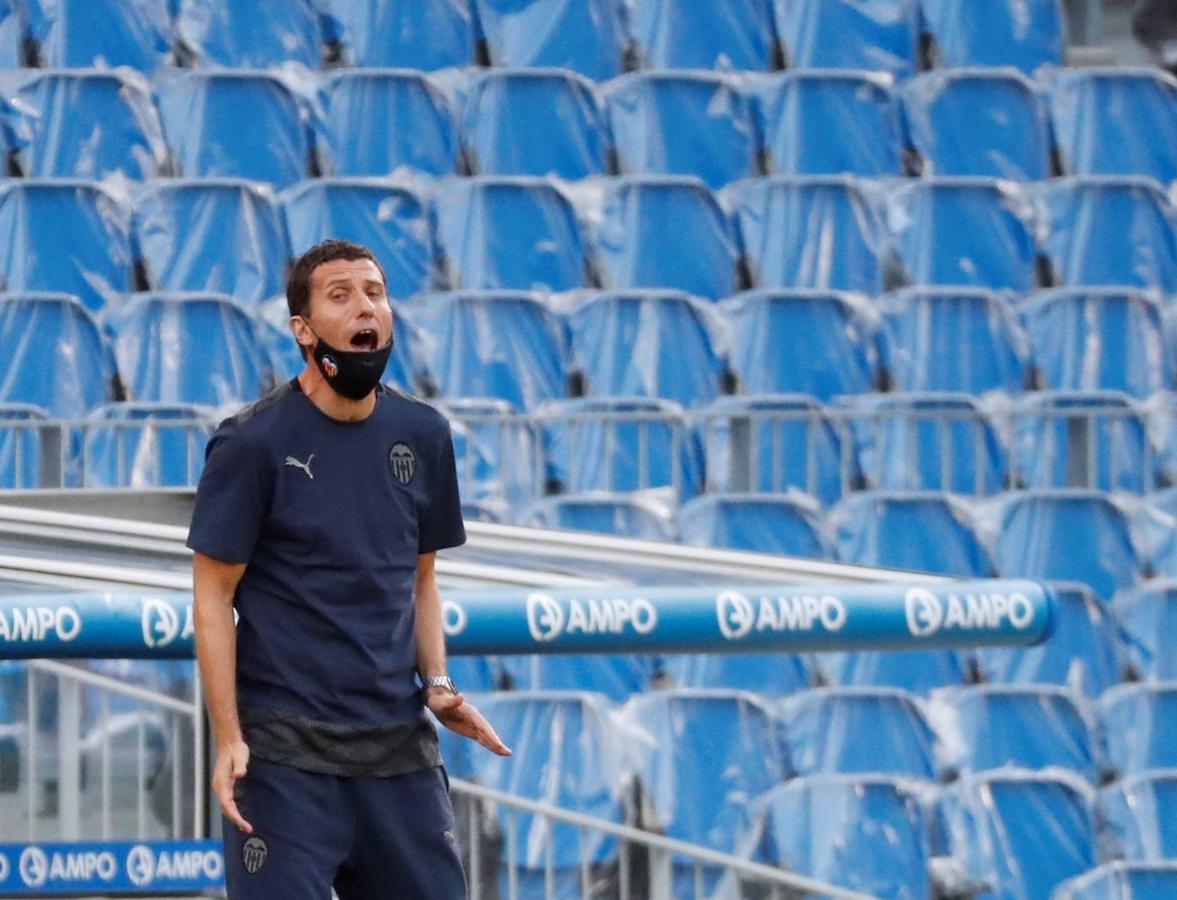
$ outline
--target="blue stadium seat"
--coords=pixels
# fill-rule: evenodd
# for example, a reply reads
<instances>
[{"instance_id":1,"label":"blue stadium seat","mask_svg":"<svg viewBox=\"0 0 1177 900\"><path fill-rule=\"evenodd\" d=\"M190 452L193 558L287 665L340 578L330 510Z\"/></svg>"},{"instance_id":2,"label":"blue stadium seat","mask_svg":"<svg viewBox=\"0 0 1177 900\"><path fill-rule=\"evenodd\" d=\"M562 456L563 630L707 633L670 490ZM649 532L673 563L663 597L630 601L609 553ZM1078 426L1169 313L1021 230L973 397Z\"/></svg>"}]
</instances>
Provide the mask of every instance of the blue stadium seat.
<instances>
[{"instance_id":1,"label":"blue stadium seat","mask_svg":"<svg viewBox=\"0 0 1177 900\"><path fill-rule=\"evenodd\" d=\"M385 274L387 294L393 298L406 298L433 287L436 253L430 232L428 210L423 200L409 188L389 180L373 178L332 178L307 180L282 194L281 203L292 251L296 256L328 237L358 242L370 248L380 262Z\"/></svg>"},{"instance_id":2,"label":"blue stadium seat","mask_svg":"<svg viewBox=\"0 0 1177 900\"><path fill-rule=\"evenodd\" d=\"M108 68L124 66L142 70L153 70L171 60L171 23L168 0L142 0L132 3L121 0L26 0L21 4L27 12L30 33L37 45L40 65L51 67L81 67L100 66Z\"/></svg>"},{"instance_id":3,"label":"blue stadium seat","mask_svg":"<svg viewBox=\"0 0 1177 900\"><path fill-rule=\"evenodd\" d=\"M883 366L895 389L903 391L953 391L978 394L993 390L1020 391L1029 380L1029 343L1011 304L1005 296L982 288L957 287L953 288L908 288L880 298L883 321L879 343Z\"/></svg>"},{"instance_id":4,"label":"blue stadium seat","mask_svg":"<svg viewBox=\"0 0 1177 900\"><path fill-rule=\"evenodd\" d=\"M703 405L717 397L726 371L719 325L710 306L675 291L637 290L618 293L594 293L584 296L569 317L572 366L585 374L587 393L594 396L661 397L690 407Z\"/></svg>"},{"instance_id":5,"label":"blue stadium seat","mask_svg":"<svg viewBox=\"0 0 1177 900\"><path fill-rule=\"evenodd\" d=\"M99 310L116 295L131 289L132 261L130 234L130 210L126 202L98 183L60 179L0 180L0 289L7 292L44 291L72 293L91 311Z\"/></svg>"},{"instance_id":6,"label":"blue stadium seat","mask_svg":"<svg viewBox=\"0 0 1177 900\"><path fill-rule=\"evenodd\" d=\"M470 65L474 62L474 19L470 4L461 0L418 0L414 2L399 0L325 0L333 31L338 32L346 61L358 67L392 67L431 70Z\"/></svg>"},{"instance_id":7,"label":"blue stadium seat","mask_svg":"<svg viewBox=\"0 0 1177 900\"><path fill-rule=\"evenodd\" d=\"M564 291L591 285L594 279L589 262L589 252L571 203L554 183L538 177L484 177L449 180L439 188L434 201L437 236L451 272L454 287L464 289L500 289Z\"/></svg>"},{"instance_id":8,"label":"blue stadium seat","mask_svg":"<svg viewBox=\"0 0 1177 900\"><path fill-rule=\"evenodd\" d=\"M23 56L27 33L27 18L20 0L0 0L0 67L13 68L22 65L24 60Z\"/></svg>"},{"instance_id":9,"label":"blue stadium seat","mask_svg":"<svg viewBox=\"0 0 1177 900\"><path fill-rule=\"evenodd\" d=\"M814 674L806 657L797 654L777 653L693 653L662 657L664 670L675 686L683 688L722 689L754 692L766 698L784 697L814 684Z\"/></svg>"},{"instance_id":10,"label":"blue stadium seat","mask_svg":"<svg viewBox=\"0 0 1177 900\"><path fill-rule=\"evenodd\" d=\"M929 822L919 796L919 786L909 780L873 775L820 775L790 780L761 799L763 811L762 837L755 855L758 861L875 897L921 900L932 895L928 867L932 853Z\"/></svg>"},{"instance_id":11,"label":"blue stadium seat","mask_svg":"<svg viewBox=\"0 0 1177 900\"><path fill-rule=\"evenodd\" d=\"M969 661L962 654L945 650L908 650L904 651L877 651L831 652L819 654L818 662L827 684L845 687L894 687L924 696L939 688L957 686L964 682Z\"/></svg>"},{"instance_id":12,"label":"blue stadium seat","mask_svg":"<svg viewBox=\"0 0 1177 900\"><path fill-rule=\"evenodd\" d=\"M0 488L30 489L41 486L42 476L41 456L44 438L47 434L41 429L48 419L47 412L34 404L3 402L0 406ZM0 295L0 313L3 309L3 295Z\"/></svg>"},{"instance_id":13,"label":"blue stadium seat","mask_svg":"<svg viewBox=\"0 0 1177 900\"><path fill-rule=\"evenodd\" d=\"M783 732L794 770L799 775L875 773L934 781L938 773L934 752L935 736L917 699L906 691L884 688L821 688L798 693L784 700L779 706Z\"/></svg>"},{"instance_id":14,"label":"blue stadium seat","mask_svg":"<svg viewBox=\"0 0 1177 900\"><path fill-rule=\"evenodd\" d=\"M179 403L114 403L99 407L89 416L84 437L85 483L86 487L195 487L203 469L206 446L218 422L209 407Z\"/></svg>"},{"instance_id":15,"label":"blue stadium seat","mask_svg":"<svg viewBox=\"0 0 1177 900\"><path fill-rule=\"evenodd\" d=\"M441 408L450 420L461 495L464 501L476 503L493 511L500 520L508 520L508 512L520 508L535 499L542 483L542 473L539 469L539 437L532 422L517 416L509 403L499 400L447 398Z\"/></svg>"},{"instance_id":16,"label":"blue stadium seat","mask_svg":"<svg viewBox=\"0 0 1177 900\"><path fill-rule=\"evenodd\" d=\"M1062 66L1064 53L1063 14L1061 0L1027 0L1023 2L961 3L956 0L920 0L925 26L935 41L933 59L938 65L950 68L973 66L1013 66L1030 75L1044 65Z\"/></svg>"},{"instance_id":17,"label":"blue stadium seat","mask_svg":"<svg viewBox=\"0 0 1177 900\"><path fill-rule=\"evenodd\" d=\"M630 493L589 492L584 494L559 496L540 501L524 512L521 524L544 528L601 532L617 536L653 540L672 540L675 536L671 512L663 503Z\"/></svg>"},{"instance_id":18,"label":"blue stadium seat","mask_svg":"<svg viewBox=\"0 0 1177 900\"><path fill-rule=\"evenodd\" d=\"M646 398L591 397L550 403L540 409L535 418L543 433L547 483L560 490L575 493L594 490L621 491L659 489L681 500L694 496L701 490L703 475L701 449L680 405L669 401Z\"/></svg>"},{"instance_id":19,"label":"blue stadium seat","mask_svg":"<svg viewBox=\"0 0 1177 900\"><path fill-rule=\"evenodd\" d=\"M1052 895L1052 900L1164 900L1177 895L1177 862L1137 863L1111 862L1097 867L1060 885Z\"/></svg>"},{"instance_id":20,"label":"blue stadium seat","mask_svg":"<svg viewBox=\"0 0 1177 900\"><path fill-rule=\"evenodd\" d=\"M1042 186L1038 193L1041 218L1048 230L1043 246L1050 259L1056 284L1079 286L1102 285L1152 287L1167 292L1177 291L1177 212L1157 183L1145 178L1125 176L1106 176L1081 179L1057 179Z\"/></svg>"},{"instance_id":21,"label":"blue stadium seat","mask_svg":"<svg viewBox=\"0 0 1177 900\"><path fill-rule=\"evenodd\" d=\"M163 81L157 95L164 133L174 154L179 173L188 177L234 177L270 182L281 189L309 175L314 153L314 133L309 105L301 103L287 82L277 74L244 70L176 71Z\"/></svg>"},{"instance_id":22,"label":"blue stadium seat","mask_svg":"<svg viewBox=\"0 0 1177 900\"><path fill-rule=\"evenodd\" d=\"M919 35L919 13L916 0L893 0L865 3L860 0L773 0L777 33L784 44L789 68L824 68L881 70L897 78L903 78L911 74L916 65Z\"/></svg>"},{"instance_id":23,"label":"blue stadium seat","mask_svg":"<svg viewBox=\"0 0 1177 900\"><path fill-rule=\"evenodd\" d=\"M22 170L27 175L102 179L117 172L133 179L151 178L166 168L169 156L148 83L130 71L63 70L33 72L20 86L18 95L23 119L19 127L25 131L19 155Z\"/></svg>"},{"instance_id":24,"label":"blue stadium seat","mask_svg":"<svg viewBox=\"0 0 1177 900\"><path fill-rule=\"evenodd\" d=\"M754 395L723 397L700 411L697 423L706 463L707 491L728 492L780 493L791 489L803 490L825 504L834 503L845 491L860 486L861 479L852 440L845 440L843 432L829 416L827 410L811 398L801 395Z\"/></svg>"},{"instance_id":25,"label":"blue stadium seat","mask_svg":"<svg viewBox=\"0 0 1177 900\"><path fill-rule=\"evenodd\" d=\"M1051 132L1047 111L1034 83L1016 71L994 69L948 69L924 73L910 80L901 91L905 128L913 150L918 154L923 175L937 175L997 177L1020 181L1038 181L1051 176Z\"/></svg>"},{"instance_id":26,"label":"blue stadium seat","mask_svg":"<svg viewBox=\"0 0 1177 900\"><path fill-rule=\"evenodd\" d=\"M334 73L322 80L321 93L325 114L321 146L334 172L343 175L371 176L418 172L430 176L454 175L458 166L459 141L456 121L445 92L424 73L405 70L361 69Z\"/></svg>"},{"instance_id":27,"label":"blue stadium seat","mask_svg":"<svg viewBox=\"0 0 1177 900\"><path fill-rule=\"evenodd\" d=\"M1177 655L1170 650L1177 645L1177 579L1165 578L1149 581L1137 588L1117 595L1115 602L1116 617L1122 627L1126 655L1129 667L1138 677L1151 681L1177 681Z\"/></svg>"},{"instance_id":28,"label":"blue stadium seat","mask_svg":"<svg viewBox=\"0 0 1177 900\"><path fill-rule=\"evenodd\" d=\"M532 655L506 655L498 657L512 690L587 690L607 697L611 702L622 703L648 689L654 673L654 660L650 657L633 654L622 655L600 654L583 655L575 654L536 654Z\"/></svg>"},{"instance_id":29,"label":"blue stadium seat","mask_svg":"<svg viewBox=\"0 0 1177 900\"><path fill-rule=\"evenodd\" d=\"M499 398L519 409L529 409L566 395L565 346L563 323L540 296L523 292L497 291L472 291L422 296L413 306L415 319L429 335L427 365L442 396Z\"/></svg>"},{"instance_id":30,"label":"blue stadium seat","mask_svg":"<svg viewBox=\"0 0 1177 900\"><path fill-rule=\"evenodd\" d=\"M881 72L863 71L794 70L763 79L755 91L755 112L765 149L765 168L770 172L791 175L849 174L868 176L898 175L903 172L902 133L899 106L892 92L890 78Z\"/></svg>"},{"instance_id":31,"label":"blue stadium seat","mask_svg":"<svg viewBox=\"0 0 1177 900\"><path fill-rule=\"evenodd\" d=\"M914 393L871 394L845 399L838 404L847 410L862 471L868 485L885 490L941 490L974 495L990 495L1003 489L1009 480L1009 457L984 402L968 394L934 392Z\"/></svg>"},{"instance_id":32,"label":"blue stadium seat","mask_svg":"<svg viewBox=\"0 0 1177 900\"><path fill-rule=\"evenodd\" d=\"M1149 176L1163 183L1177 181L1177 80L1159 68L1130 69L1118 67L1105 69L1086 68L1060 71L1051 83L1050 96L1055 138L1059 146L1064 172L1076 175L1129 174Z\"/></svg>"},{"instance_id":33,"label":"blue stadium seat","mask_svg":"<svg viewBox=\"0 0 1177 900\"><path fill-rule=\"evenodd\" d=\"M316 0L256 0L243 4L234 0L179 0L175 26L177 40L187 53L193 56L197 65L251 68L268 68L294 62L313 70L318 68L321 58L321 36Z\"/></svg>"},{"instance_id":34,"label":"blue stadium seat","mask_svg":"<svg viewBox=\"0 0 1177 900\"><path fill-rule=\"evenodd\" d=\"M732 367L744 391L751 394L792 393L812 395L825 403L837 395L870 392L876 385L876 366L873 316L865 298L843 292L808 290L759 290L742 293L724 302L720 309L732 330Z\"/></svg>"},{"instance_id":35,"label":"blue stadium seat","mask_svg":"<svg viewBox=\"0 0 1177 900\"><path fill-rule=\"evenodd\" d=\"M463 693L489 693L499 688L502 677L501 667L498 657L476 656L456 656L450 655L447 659L447 671Z\"/></svg>"},{"instance_id":36,"label":"blue stadium seat","mask_svg":"<svg viewBox=\"0 0 1177 900\"><path fill-rule=\"evenodd\" d=\"M1120 685L1105 691L1099 699L1099 717L1107 747L1108 763L1120 774L1133 774L1156 768L1177 768L1177 682L1158 682Z\"/></svg>"},{"instance_id":37,"label":"blue stadium seat","mask_svg":"<svg viewBox=\"0 0 1177 900\"><path fill-rule=\"evenodd\" d=\"M735 236L725 215L711 193L697 179L679 176L633 176L617 180L608 190L595 240L607 285L615 289L656 288L678 290L711 300L727 296L743 287ZM683 247L690 247L690 254L683 254Z\"/></svg>"},{"instance_id":38,"label":"blue stadium seat","mask_svg":"<svg viewBox=\"0 0 1177 900\"><path fill-rule=\"evenodd\" d=\"M6 347L6 360L0 378L0 403L33 404L56 418L79 419L95 407L112 400L121 399L115 359L92 316L76 297L60 294L0 294L0 345Z\"/></svg>"},{"instance_id":39,"label":"blue stadium seat","mask_svg":"<svg viewBox=\"0 0 1177 900\"><path fill-rule=\"evenodd\" d=\"M1062 772L1052 773L1009 769L966 776L945 790L941 803L953 856L960 862L967 882L985 886L981 895L1004 898L1047 898L1057 884L1091 867L1095 861L1091 790L1077 776Z\"/></svg>"},{"instance_id":40,"label":"blue stadium seat","mask_svg":"<svg viewBox=\"0 0 1177 900\"><path fill-rule=\"evenodd\" d=\"M258 399L273 386L273 374L253 319L227 296L214 294L139 294L105 316L104 323L114 337L116 358L130 399L152 403L199 404L214 407L232 404L238 405Z\"/></svg>"},{"instance_id":41,"label":"blue stadium seat","mask_svg":"<svg viewBox=\"0 0 1177 900\"><path fill-rule=\"evenodd\" d=\"M677 519L680 542L689 545L740 550L828 560L832 555L828 541L822 531L817 501L799 492L789 494L709 494L689 502L680 509Z\"/></svg>"},{"instance_id":42,"label":"blue stadium seat","mask_svg":"<svg viewBox=\"0 0 1177 900\"><path fill-rule=\"evenodd\" d=\"M490 63L495 66L512 67L559 67L577 72L593 80L602 81L621 74L630 50L623 5L616 0L532 0L522 4L514 0L474 0L480 32L485 39Z\"/></svg>"},{"instance_id":43,"label":"blue stadium seat","mask_svg":"<svg viewBox=\"0 0 1177 900\"><path fill-rule=\"evenodd\" d=\"M1101 791L1098 809L1107 838L1108 852L1131 862L1177 861L1177 769L1167 768L1131 775Z\"/></svg>"},{"instance_id":44,"label":"blue stadium seat","mask_svg":"<svg viewBox=\"0 0 1177 900\"><path fill-rule=\"evenodd\" d=\"M1156 573L1168 577L1177 577L1177 489L1169 488L1149 495L1145 506L1136 520L1143 548L1149 564Z\"/></svg>"},{"instance_id":45,"label":"blue stadium seat","mask_svg":"<svg viewBox=\"0 0 1177 900\"><path fill-rule=\"evenodd\" d=\"M1037 249L1033 234L1033 210L1025 195L1014 183L975 177L946 177L916 181L898 188L889 198L888 219L897 255L904 266L907 283L918 285L966 285L1027 292L1037 285Z\"/></svg>"},{"instance_id":46,"label":"blue stadium seat","mask_svg":"<svg viewBox=\"0 0 1177 900\"><path fill-rule=\"evenodd\" d=\"M567 70L555 69L486 70L466 88L465 112L462 119L464 163L470 172L493 175L552 175L567 179L578 179L606 173L610 148L604 112L594 93L592 82Z\"/></svg>"},{"instance_id":47,"label":"blue stadium seat","mask_svg":"<svg viewBox=\"0 0 1177 900\"><path fill-rule=\"evenodd\" d=\"M632 27L640 50L642 66L646 68L715 69L728 71L767 70L779 67L779 51L775 40L770 0L713 0L704 4L691 0L636 0L631 3Z\"/></svg>"},{"instance_id":48,"label":"blue stadium seat","mask_svg":"<svg viewBox=\"0 0 1177 900\"><path fill-rule=\"evenodd\" d=\"M731 76L712 72L649 71L629 74L611 83L603 92L622 173L696 175L714 190L734 180L758 174L758 140L749 102Z\"/></svg>"},{"instance_id":49,"label":"blue stadium seat","mask_svg":"<svg viewBox=\"0 0 1177 900\"><path fill-rule=\"evenodd\" d=\"M987 681L1002 684L1065 686L1071 693L1092 698L1119 680L1118 627L1114 618L1095 597L1087 586L1077 583L1053 582L1051 586L1057 601L1052 635L1048 641L1033 647L986 647L977 649L976 654L981 672Z\"/></svg>"},{"instance_id":50,"label":"blue stadium seat","mask_svg":"<svg viewBox=\"0 0 1177 900\"><path fill-rule=\"evenodd\" d=\"M199 291L227 294L243 306L254 307L267 299L285 293L285 271L289 254L286 235L273 195L263 184L231 179L176 180L148 182L137 195L134 219L135 239L147 280L152 289L166 292Z\"/></svg>"},{"instance_id":51,"label":"blue stadium seat","mask_svg":"<svg viewBox=\"0 0 1177 900\"><path fill-rule=\"evenodd\" d=\"M875 295L885 289L886 238L877 207L864 191L864 185L844 177L771 178L742 181L726 190L726 200L733 213L752 284L760 287L840 290Z\"/></svg>"},{"instance_id":52,"label":"blue stadium seat","mask_svg":"<svg viewBox=\"0 0 1177 900\"><path fill-rule=\"evenodd\" d=\"M1078 581L1089 586L1100 599L1108 601L1118 589L1132 586L1140 576L1143 567L1124 514L1108 495L1093 491L1075 490L1043 490L1013 492L1004 499L992 552L1002 576Z\"/></svg>"}]
</instances>

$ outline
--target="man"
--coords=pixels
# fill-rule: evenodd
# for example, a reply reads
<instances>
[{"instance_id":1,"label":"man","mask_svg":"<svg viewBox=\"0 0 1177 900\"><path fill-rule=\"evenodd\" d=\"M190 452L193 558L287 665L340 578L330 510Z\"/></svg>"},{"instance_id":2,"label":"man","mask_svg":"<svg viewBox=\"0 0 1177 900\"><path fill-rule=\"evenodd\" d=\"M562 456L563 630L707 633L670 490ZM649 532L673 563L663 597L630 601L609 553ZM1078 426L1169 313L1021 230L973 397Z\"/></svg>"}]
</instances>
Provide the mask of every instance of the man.
<instances>
[{"instance_id":1,"label":"man","mask_svg":"<svg viewBox=\"0 0 1177 900\"><path fill-rule=\"evenodd\" d=\"M212 783L223 813L227 888L231 900L329 900L333 886L341 900L464 898L465 886L436 734L423 709L427 705L443 724L503 756L510 753L484 718L457 693L447 676L440 601L434 570L435 552L465 542L450 430L436 410L379 384L392 347L392 317L382 268L366 247L328 240L300 256L286 287L291 328L307 362L299 376L221 424L209 444L187 545L193 549L197 653L217 747Z\"/></svg>"}]
</instances>

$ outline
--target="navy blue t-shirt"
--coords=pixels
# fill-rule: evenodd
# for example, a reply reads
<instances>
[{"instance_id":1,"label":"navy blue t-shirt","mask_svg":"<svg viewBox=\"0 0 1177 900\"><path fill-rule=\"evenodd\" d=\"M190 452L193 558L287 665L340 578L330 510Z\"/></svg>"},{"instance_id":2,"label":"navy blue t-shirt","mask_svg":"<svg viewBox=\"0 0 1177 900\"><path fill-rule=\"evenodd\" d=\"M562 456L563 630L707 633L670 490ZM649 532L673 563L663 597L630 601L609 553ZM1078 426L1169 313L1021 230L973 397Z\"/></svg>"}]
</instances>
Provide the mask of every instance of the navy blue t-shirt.
<instances>
[{"instance_id":1,"label":"navy blue t-shirt","mask_svg":"<svg viewBox=\"0 0 1177 900\"><path fill-rule=\"evenodd\" d=\"M244 728L249 716L276 715L310 723L368 729L423 721L423 698L417 683L413 596L418 556L465 542L451 435L445 418L433 408L384 386L378 389L374 411L362 422L343 422L325 415L302 391L296 378L222 423L208 445L188 539L189 548L224 562L248 564L237 590L237 693Z\"/></svg>"}]
</instances>

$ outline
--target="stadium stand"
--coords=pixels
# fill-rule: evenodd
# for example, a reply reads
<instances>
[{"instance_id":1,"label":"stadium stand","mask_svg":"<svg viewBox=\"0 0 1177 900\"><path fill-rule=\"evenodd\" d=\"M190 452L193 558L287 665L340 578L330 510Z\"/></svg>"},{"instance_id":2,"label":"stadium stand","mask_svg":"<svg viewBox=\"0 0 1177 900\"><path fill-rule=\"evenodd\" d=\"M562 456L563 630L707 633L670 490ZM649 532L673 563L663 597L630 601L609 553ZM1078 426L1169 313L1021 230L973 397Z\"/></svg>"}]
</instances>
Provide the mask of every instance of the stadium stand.
<instances>
[{"instance_id":1,"label":"stadium stand","mask_svg":"<svg viewBox=\"0 0 1177 900\"><path fill-rule=\"evenodd\" d=\"M391 67L429 71L472 64L475 57L475 33L474 18L469 5L461 0L432 0L428 2L406 3L395 0L325 0L329 16L329 30L336 35L341 48L343 60L358 67L369 68Z\"/></svg>"},{"instance_id":2,"label":"stadium stand","mask_svg":"<svg viewBox=\"0 0 1177 900\"><path fill-rule=\"evenodd\" d=\"M675 532L670 510L662 502L626 492L592 492L578 495L567 494L540 501L524 514L521 523L536 525L540 527L601 532L649 540L673 540Z\"/></svg>"},{"instance_id":3,"label":"stadium stand","mask_svg":"<svg viewBox=\"0 0 1177 900\"><path fill-rule=\"evenodd\" d=\"M632 5L632 26L642 66L646 68L713 69L728 71L762 71L779 67L779 51L773 30L771 0L754 0L747 2L724 0L703 4L685 0L637 0Z\"/></svg>"},{"instance_id":4,"label":"stadium stand","mask_svg":"<svg viewBox=\"0 0 1177 900\"><path fill-rule=\"evenodd\" d=\"M1177 862L1159 863L1132 863L1114 862L1102 865L1081 876L1068 880L1059 886L1052 895L1052 900L1161 900L1177 891Z\"/></svg>"},{"instance_id":5,"label":"stadium stand","mask_svg":"<svg viewBox=\"0 0 1177 900\"><path fill-rule=\"evenodd\" d=\"M1126 684L1111 688L1100 695L1099 715L1107 746L1108 762L1117 773L1129 775L1157 768L1177 768L1177 728L1177 683L1158 683Z\"/></svg>"},{"instance_id":6,"label":"stadium stand","mask_svg":"<svg viewBox=\"0 0 1177 900\"><path fill-rule=\"evenodd\" d=\"M1177 656L1167 651L1177 639L1177 581L1167 578L1149 581L1132 590L1121 592L1115 599L1116 617L1123 630L1125 655L1134 675L1148 681L1177 681Z\"/></svg>"},{"instance_id":7,"label":"stadium stand","mask_svg":"<svg viewBox=\"0 0 1177 900\"><path fill-rule=\"evenodd\" d=\"M919 11L916 0L865 4L852 0L798 0L791 2L776 1L773 5L777 33L784 45L786 60L790 68L811 68L872 69L900 79L910 75L916 67L919 37Z\"/></svg>"},{"instance_id":8,"label":"stadium stand","mask_svg":"<svg viewBox=\"0 0 1177 900\"><path fill-rule=\"evenodd\" d=\"M0 422L4 423L0 428L0 487L24 489L40 486L41 480L42 434L40 428L49 420L46 411L35 405L9 402L0 402Z\"/></svg>"},{"instance_id":9,"label":"stadium stand","mask_svg":"<svg viewBox=\"0 0 1177 900\"><path fill-rule=\"evenodd\" d=\"M993 4L959 3L954 0L920 0L923 21L933 41L930 56L937 65L954 68L969 66L1013 66L1031 75L1044 66L1062 65L1064 41L1062 5L1059 0L1028 0L1016 4L1003 2Z\"/></svg>"},{"instance_id":10,"label":"stadium stand","mask_svg":"<svg viewBox=\"0 0 1177 900\"><path fill-rule=\"evenodd\" d=\"M717 494L713 493L690 501L682 506L677 517L679 540L688 545L718 547L821 559L831 558L832 552L821 528L818 505L806 494Z\"/></svg>"},{"instance_id":11,"label":"stadium stand","mask_svg":"<svg viewBox=\"0 0 1177 900\"><path fill-rule=\"evenodd\" d=\"M26 23L23 8L14 0L0 0L0 67L13 68L21 65L24 61Z\"/></svg>"},{"instance_id":12,"label":"stadium stand","mask_svg":"<svg viewBox=\"0 0 1177 900\"><path fill-rule=\"evenodd\" d=\"M1156 862L1177 859L1177 769L1156 769L1127 777L1105 788L1100 795L1098 809L1113 853L1130 862Z\"/></svg>"},{"instance_id":13,"label":"stadium stand","mask_svg":"<svg viewBox=\"0 0 1177 900\"><path fill-rule=\"evenodd\" d=\"M184 58L192 58L200 67L264 68L293 63L315 70L320 63L322 38L316 0L259 0L246 4L225 0L179 0L175 21L175 30L179 51Z\"/></svg>"},{"instance_id":14,"label":"stadium stand","mask_svg":"<svg viewBox=\"0 0 1177 900\"><path fill-rule=\"evenodd\" d=\"M125 403L108 404L98 407L89 415L84 440L85 484L95 487L184 487L198 480L207 443L217 423L210 407L176 403Z\"/></svg>"},{"instance_id":15,"label":"stadium stand","mask_svg":"<svg viewBox=\"0 0 1177 900\"><path fill-rule=\"evenodd\" d=\"M634 56L622 5L612 0L544 0L523 4L510 0L474 0L473 4L490 63L500 67L557 67L571 70L599 82L620 75Z\"/></svg>"},{"instance_id":16,"label":"stadium stand","mask_svg":"<svg viewBox=\"0 0 1177 900\"><path fill-rule=\"evenodd\" d=\"M634 654L620 655L601 654L585 655L570 654L557 656L535 654L515 656L507 655L498 658L505 680L513 690L536 691L569 691L584 690L586 685L591 686L593 694L602 695L613 703L623 703L646 690L656 675L656 662L653 658Z\"/></svg>"},{"instance_id":17,"label":"stadium stand","mask_svg":"<svg viewBox=\"0 0 1177 900\"><path fill-rule=\"evenodd\" d=\"M673 685L683 688L719 689L754 692L759 696L770 699L784 697L813 685L816 673L808 658L795 654L766 654L742 653L738 654L688 654L663 656L661 662L665 674Z\"/></svg>"},{"instance_id":18,"label":"stadium stand","mask_svg":"<svg viewBox=\"0 0 1177 900\"><path fill-rule=\"evenodd\" d=\"M172 61L172 25L168 0L143 0L133 3L114 0L17 0L27 15L28 33L37 63L47 67L84 68L94 66L113 67L124 66L146 71L154 70Z\"/></svg>"}]
</instances>

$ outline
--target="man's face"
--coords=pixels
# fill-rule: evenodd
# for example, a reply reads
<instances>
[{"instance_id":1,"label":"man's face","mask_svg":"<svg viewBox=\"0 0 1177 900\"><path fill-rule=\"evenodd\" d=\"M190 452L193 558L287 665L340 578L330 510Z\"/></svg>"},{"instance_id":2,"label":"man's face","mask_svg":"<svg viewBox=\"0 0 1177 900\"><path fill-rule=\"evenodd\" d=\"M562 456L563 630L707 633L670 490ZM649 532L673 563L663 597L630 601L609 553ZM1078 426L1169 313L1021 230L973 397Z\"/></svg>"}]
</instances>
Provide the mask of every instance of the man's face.
<instances>
[{"instance_id":1,"label":"man's face","mask_svg":"<svg viewBox=\"0 0 1177 900\"><path fill-rule=\"evenodd\" d=\"M384 347L390 341L392 326L392 313L381 274L375 263L368 259L350 260L337 259L321 264L313 270L310 280L309 311L305 321L298 316L291 318L296 340L309 351L316 343L315 333L333 347L343 350L369 351Z\"/></svg>"}]
</instances>

